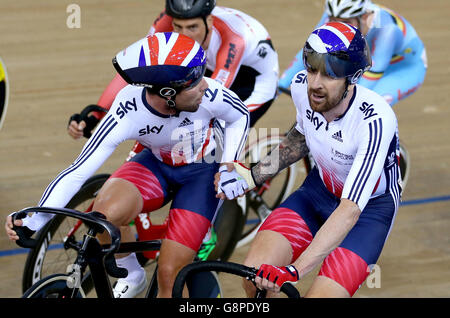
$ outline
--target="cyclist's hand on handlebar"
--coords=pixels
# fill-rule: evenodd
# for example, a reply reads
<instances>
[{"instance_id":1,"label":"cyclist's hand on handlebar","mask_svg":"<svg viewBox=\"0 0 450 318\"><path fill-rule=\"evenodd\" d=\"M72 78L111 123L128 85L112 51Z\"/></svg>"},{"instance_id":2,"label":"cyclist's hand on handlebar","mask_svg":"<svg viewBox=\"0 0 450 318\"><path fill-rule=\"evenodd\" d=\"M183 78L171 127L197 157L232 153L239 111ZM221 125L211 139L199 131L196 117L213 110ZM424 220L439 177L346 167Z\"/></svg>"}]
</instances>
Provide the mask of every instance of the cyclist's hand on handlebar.
<instances>
[{"instance_id":1,"label":"cyclist's hand on handlebar","mask_svg":"<svg viewBox=\"0 0 450 318\"><path fill-rule=\"evenodd\" d=\"M297 269L292 265L282 267L264 264L260 266L260 267L256 275L255 282L256 286L261 289L265 289L274 292L279 293L282 285L286 282L297 282L299 279L299 275Z\"/></svg>"},{"instance_id":2,"label":"cyclist's hand on handlebar","mask_svg":"<svg viewBox=\"0 0 450 318\"><path fill-rule=\"evenodd\" d=\"M234 169L234 164L230 163L225 163L227 164L221 166L218 173L215 177L215 184L217 193L216 197L222 199L226 198L230 200L237 198L239 196L244 196L245 192L249 187L247 183L243 177Z\"/></svg>"},{"instance_id":3,"label":"cyclist's hand on handlebar","mask_svg":"<svg viewBox=\"0 0 450 318\"><path fill-rule=\"evenodd\" d=\"M5 226L6 233L8 237L11 241L17 241L19 238L18 234L13 230L13 228L12 215L8 215L6 219ZM23 221L21 220L15 220L14 225L18 226L22 226L23 225Z\"/></svg>"},{"instance_id":4,"label":"cyclist's hand on handlebar","mask_svg":"<svg viewBox=\"0 0 450 318\"><path fill-rule=\"evenodd\" d=\"M5 229L9 239L14 242L18 245L25 248L32 248L36 247L36 240L31 238L36 231L29 228L30 217L28 214L24 214L19 212L15 212L7 216L5 224Z\"/></svg>"},{"instance_id":5,"label":"cyclist's hand on handlebar","mask_svg":"<svg viewBox=\"0 0 450 318\"><path fill-rule=\"evenodd\" d=\"M86 127L86 122L82 120L80 121L75 120L77 119L71 119L74 117L80 114L74 114L69 122L68 129L67 127L68 133L72 138L77 139L83 137L83 132Z\"/></svg>"},{"instance_id":6,"label":"cyclist's hand on handlebar","mask_svg":"<svg viewBox=\"0 0 450 318\"><path fill-rule=\"evenodd\" d=\"M92 104L87 106L79 113L74 114L70 117L67 130L69 135L74 139L78 139L83 136L89 139L93 130L96 126L99 123L100 119L93 115L89 115L93 112L107 112L107 110L95 104Z\"/></svg>"}]
</instances>

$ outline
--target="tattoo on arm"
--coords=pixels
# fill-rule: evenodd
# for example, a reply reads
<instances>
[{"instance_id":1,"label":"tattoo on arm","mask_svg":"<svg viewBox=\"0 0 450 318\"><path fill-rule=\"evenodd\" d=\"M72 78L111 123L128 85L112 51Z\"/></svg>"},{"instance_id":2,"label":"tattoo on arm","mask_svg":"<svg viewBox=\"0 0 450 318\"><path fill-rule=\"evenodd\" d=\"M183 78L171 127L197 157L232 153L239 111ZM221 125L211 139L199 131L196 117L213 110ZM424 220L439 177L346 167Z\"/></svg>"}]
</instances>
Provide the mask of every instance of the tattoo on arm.
<instances>
[{"instance_id":1,"label":"tattoo on arm","mask_svg":"<svg viewBox=\"0 0 450 318\"><path fill-rule=\"evenodd\" d=\"M256 184L260 185L266 180L276 175L280 171L306 156L309 150L306 144L305 138L294 126L280 144L273 149L270 153L251 169L252 175Z\"/></svg>"}]
</instances>

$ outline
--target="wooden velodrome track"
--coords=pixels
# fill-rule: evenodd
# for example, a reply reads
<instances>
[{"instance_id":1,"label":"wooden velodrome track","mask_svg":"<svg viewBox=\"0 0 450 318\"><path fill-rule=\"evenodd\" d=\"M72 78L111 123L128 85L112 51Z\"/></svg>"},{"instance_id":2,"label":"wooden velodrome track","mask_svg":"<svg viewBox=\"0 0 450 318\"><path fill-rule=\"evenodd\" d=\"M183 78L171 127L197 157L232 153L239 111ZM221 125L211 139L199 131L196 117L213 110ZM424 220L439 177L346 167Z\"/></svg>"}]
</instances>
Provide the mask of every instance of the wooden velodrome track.
<instances>
[{"instance_id":1,"label":"wooden velodrome track","mask_svg":"<svg viewBox=\"0 0 450 318\"><path fill-rule=\"evenodd\" d=\"M25 256L6 237L3 230L3 218L13 211L36 204L48 183L78 155L83 142L70 139L65 130L69 116L86 105L95 102L114 74L111 59L118 51L145 35L154 19L163 8L163 0L140 1L136 0L38 0L1 0L0 5L0 54L7 66L11 85L9 110L0 135L0 215L2 226L0 233L0 297L21 297L21 277ZM427 46L429 68L424 85L411 97L398 104L394 108L399 118L400 137L407 146L412 159L410 179L403 196L404 205L400 207L394 227L379 261L381 287L371 289L365 283L354 297L450 297L450 144L448 140L449 109L448 80L450 73L448 54L450 48L448 11L450 6L448 0L421 1L417 0L383 0L378 2L386 5L404 15L416 28ZM218 4L243 10L260 20L268 29L278 52L281 71L286 67L321 16L323 0L218 0ZM292 103L286 96L281 96L259 123L257 127L278 127L283 131L289 128L295 113ZM121 146L100 171L111 172L122 163L130 147L131 143ZM81 28L67 28L67 6L75 2L81 9ZM239 281L227 280L224 297L243 296ZM235 251L232 260L241 262L248 248L244 247ZM311 274L298 285L303 292L313 278Z\"/></svg>"}]
</instances>

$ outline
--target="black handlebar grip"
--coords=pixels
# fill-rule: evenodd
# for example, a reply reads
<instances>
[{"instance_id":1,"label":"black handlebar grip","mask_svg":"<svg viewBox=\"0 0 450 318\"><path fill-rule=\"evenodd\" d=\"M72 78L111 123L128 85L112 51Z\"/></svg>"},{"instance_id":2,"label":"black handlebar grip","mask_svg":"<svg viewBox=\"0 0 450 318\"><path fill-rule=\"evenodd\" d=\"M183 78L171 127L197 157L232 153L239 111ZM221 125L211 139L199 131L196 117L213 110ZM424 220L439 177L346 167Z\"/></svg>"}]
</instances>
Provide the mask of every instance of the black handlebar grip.
<instances>
[{"instance_id":1,"label":"black handlebar grip","mask_svg":"<svg viewBox=\"0 0 450 318\"><path fill-rule=\"evenodd\" d=\"M31 236L36 232L32 230L25 226L17 226L14 224L15 220L21 219L25 218L27 214L19 212L12 215L12 217L13 229L19 237L19 238L16 242L17 245L24 248L34 248L38 245L36 240L31 238Z\"/></svg>"},{"instance_id":2,"label":"black handlebar grip","mask_svg":"<svg viewBox=\"0 0 450 318\"><path fill-rule=\"evenodd\" d=\"M296 287L292 284L290 283L285 283L282 285L280 290L290 298L301 298L300 294Z\"/></svg>"},{"instance_id":3,"label":"black handlebar grip","mask_svg":"<svg viewBox=\"0 0 450 318\"><path fill-rule=\"evenodd\" d=\"M90 138L92 134L92 130L93 130L100 120L94 116L88 116L90 113L95 111L98 112L107 112L107 110L100 106L93 104L92 104L85 107L80 114L80 119L86 122L86 126L84 130L83 131L83 136L86 138Z\"/></svg>"},{"instance_id":4,"label":"black handlebar grip","mask_svg":"<svg viewBox=\"0 0 450 318\"><path fill-rule=\"evenodd\" d=\"M87 106L80 112L82 113L72 115L69 120L69 125L71 121L75 121L78 123L82 121L86 121L86 126L83 131L83 136L87 138L90 138L92 134L92 131L96 126L100 120L94 116L93 115L89 116L90 112L105 112L105 114L108 110L98 105L92 104L91 104Z\"/></svg>"}]
</instances>

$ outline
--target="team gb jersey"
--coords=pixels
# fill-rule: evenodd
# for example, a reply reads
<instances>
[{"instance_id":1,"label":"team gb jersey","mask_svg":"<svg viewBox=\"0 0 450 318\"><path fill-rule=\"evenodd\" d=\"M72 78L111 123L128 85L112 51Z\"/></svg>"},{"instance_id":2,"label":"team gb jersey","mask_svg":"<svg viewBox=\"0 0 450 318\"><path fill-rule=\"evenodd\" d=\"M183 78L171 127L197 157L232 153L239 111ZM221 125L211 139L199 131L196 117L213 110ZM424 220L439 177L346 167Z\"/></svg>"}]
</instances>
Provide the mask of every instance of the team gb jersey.
<instances>
[{"instance_id":1,"label":"team gb jersey","mask_svg":"<svg viewBox=\"0 0 450 318\"><path fill-rule=\"evenodd\" d=\"M389 193L393 196L394 202L398 205L401 189L401 182L398 163L399 149L397 119L389 104L379 95L368 89L359 85L355 85L353 96L345 113L328 124L322 114L313 111L310 106L307 93L307 80L306 71L300 71L293 79L291 86L292 97L297 111L297 122L296 129L305 136L306 142L312 156L317 166L321 177L327 189L337 197L348 199L356 203L362 211L370 199L385 193Z\"/></svg>"},{"instance_id":2,"label":"team gb jersey","mask_svg":"<svg viewBox=\"0 0 450 318\"><path fill-rule=\"evenodd\" d=\"M61 172L48 186L39 202L39 206L64 207L81 186L108 158L119 144L127 140L135 140L151 150L156 157L166 164L174 166L190 164L201 161L209 154L217 148L215 134L220 133L218 140L223 141L223 152L221 158L216 159L225 162L232 162L238 159L245 144L249 126L249 113L247 108L237 96L231 91L212 79L206 78L208 87L197 111L193 112L182 112L173 116L165 115L158 112L146 102L144 87L128 85L119 92L109 112L98 125L92 136L86 143L77 159L66 169ZM214 129L216 120L220 120L226 125L224 130Z\"/></svg>"}]
</instances>

